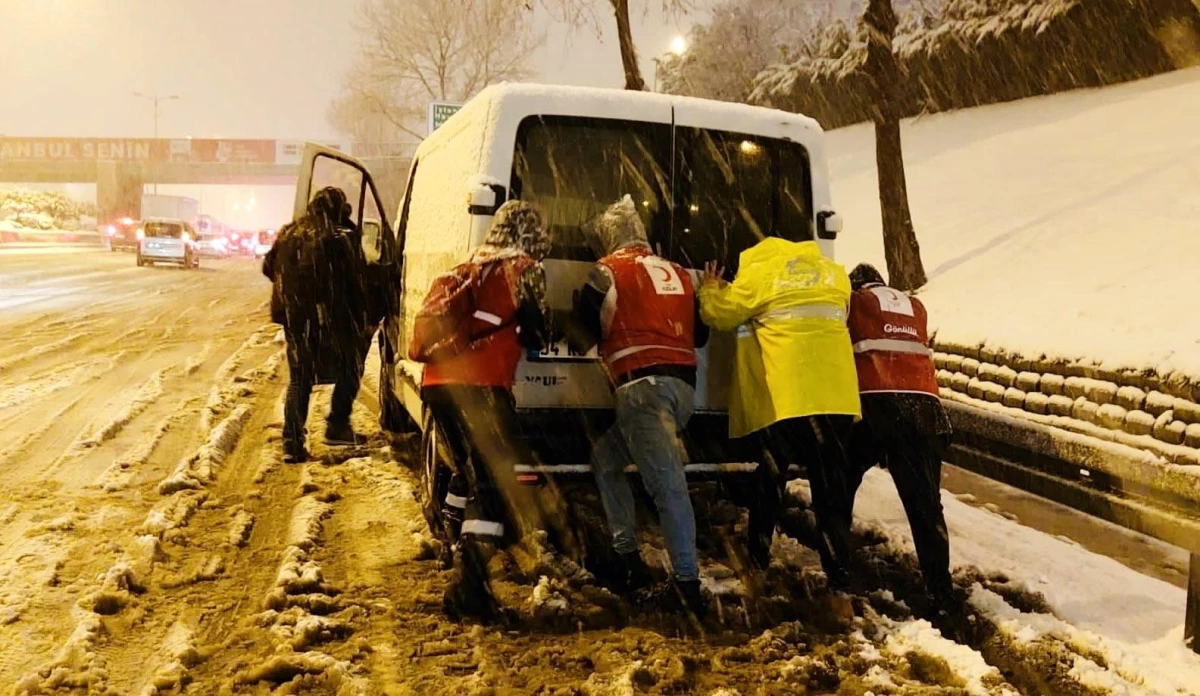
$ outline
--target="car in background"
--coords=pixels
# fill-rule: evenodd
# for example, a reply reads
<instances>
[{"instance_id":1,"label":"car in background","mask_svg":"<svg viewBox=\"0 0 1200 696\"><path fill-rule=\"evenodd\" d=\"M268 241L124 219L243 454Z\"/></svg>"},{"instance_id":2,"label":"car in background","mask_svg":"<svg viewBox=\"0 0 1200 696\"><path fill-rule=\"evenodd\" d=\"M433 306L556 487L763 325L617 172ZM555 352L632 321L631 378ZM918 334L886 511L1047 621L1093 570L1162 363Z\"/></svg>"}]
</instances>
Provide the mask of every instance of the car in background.
<instances>
[{"instance_id":1,"label":"car in background","mask_svg":"<svg viewBox=\"0 0 1200 696\"><path fill-rule=\"evenodd\" d=\"M195 248L199 256L211 258L226 258L237 251L231 247L230 240L222 234L208 233L200 233L195 244Z\"/></svg>"},{"instance_id":2,"label":"car in background","mask_svg":"<svg viewBox=\"0 0 1200 696\"><path fill-rule=\"evenodd\" d=\"M184 268L199 268L200 255L197 249L196 234L195 230L189 222L165 218L146 220L138 230L137 263L138 267L160 263L178 264Z\"/></svg>"},{"instance_id":3,"label":"car in background","mask_svg":"<svg viewBox=\"0 0 1200 696\"><path fill-rule=\"evenodd\" d=\"M261 259L268 253L273 246L277 238L277 230L271 229L260 230L254 234L253 252L256 259Z\"/></svg>"},{"instance_id":4,"label":"car in background","mask_svg":"<svg viewBox=\"0 0 1200 696\"><path fill-rule=\"evenodd\" d=\"M125 216L102 227L102 236L110 251L136 251L139 239L136 233L141 226L141 222Z\"/></svg>"}]
</instances>

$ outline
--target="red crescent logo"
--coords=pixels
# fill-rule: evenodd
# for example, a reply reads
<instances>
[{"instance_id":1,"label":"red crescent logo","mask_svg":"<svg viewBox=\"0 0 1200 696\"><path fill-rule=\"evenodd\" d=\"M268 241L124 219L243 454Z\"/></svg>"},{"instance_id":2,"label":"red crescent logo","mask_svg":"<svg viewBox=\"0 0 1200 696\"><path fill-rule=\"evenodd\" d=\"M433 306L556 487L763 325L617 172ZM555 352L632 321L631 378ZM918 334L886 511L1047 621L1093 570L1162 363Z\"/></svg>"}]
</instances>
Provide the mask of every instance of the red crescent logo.
<instances>
[{"instance_id":1,"label":"red crescent logo","mask_svg":"<svg viewBox=\"0 0 1200 696\"><path fill-rule=\"evenodd\" d=\"M669 282L673 280L673 275L669 269L665 267L657 267L664 275L663 282Z\"/></svg>"}]
</instances>

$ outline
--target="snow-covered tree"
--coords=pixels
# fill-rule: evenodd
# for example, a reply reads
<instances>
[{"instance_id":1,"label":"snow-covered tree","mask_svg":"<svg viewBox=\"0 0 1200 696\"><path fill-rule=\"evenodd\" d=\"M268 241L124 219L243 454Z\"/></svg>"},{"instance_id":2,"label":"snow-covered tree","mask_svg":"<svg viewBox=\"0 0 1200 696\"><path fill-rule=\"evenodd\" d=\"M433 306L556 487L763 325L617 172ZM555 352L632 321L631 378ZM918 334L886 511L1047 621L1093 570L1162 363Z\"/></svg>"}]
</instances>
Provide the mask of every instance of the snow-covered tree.
<instances>
[{"instance_id":1,"label":"snow-covered tree","mask_svg":"<svg viewBox=\"0 0 1200 696\"><path fill-rule=\"evenodd\" d=\"M834 22L834 0L728 0L713 8L710 21L693 27L689 33L688 50L682 55L668 54L660 63L660 80L663 91L728 101L745 101L749 96L754 77L770 64L790 61L800 55L816 55L820 42L820 27Z\"/></svg>"},{"instance_id":2,"label":"snow-covered tree","mask_svg":"<svg viewBox=\"0 0 1200 696\"><path fill-rule=\"evenodd\" d=\"M646 86L639 66L631 28L631 5L639 0L537 0L555 18L573 27L589 27L600 33L603 25L601 18L603 13L611 11L615 19L618 42L625 78L625 89L643 91ZM694 0L660 0L662 12L678 17L694 8ZM646 12L650 0L642 0L641 9ZM525 0L527 8L532 8L534 0Z\"/></svg>"},{"instance_id":3,"label":"snow-covered tree","mask_svg":"<svg viewBox=\"0 0 1200 696\"><path fill-rule=\"evenodd\" d=\"M328 117L333 127L357 139L376 142L424 137L427 103L432 100L464 101L491 83L527 77L529 58L542 40L533 29L527 7L514 0L365 0L354 23L360 39L358 54L345 79L341 94L331 104Z\"/></svg>"}]
</instances>

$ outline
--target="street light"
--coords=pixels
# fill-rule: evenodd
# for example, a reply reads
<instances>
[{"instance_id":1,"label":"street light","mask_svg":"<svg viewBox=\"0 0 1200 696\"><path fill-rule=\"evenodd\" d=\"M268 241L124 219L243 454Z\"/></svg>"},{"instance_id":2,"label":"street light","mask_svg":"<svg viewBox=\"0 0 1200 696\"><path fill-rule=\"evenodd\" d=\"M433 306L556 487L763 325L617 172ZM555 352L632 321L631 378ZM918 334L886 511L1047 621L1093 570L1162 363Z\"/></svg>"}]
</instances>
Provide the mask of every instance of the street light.
<instances>
[{"instance_id":1,"label":"street light","mask_svg":"<svg viewBox=\"0 0 1200 696\"><path fill-rule=\"evenodd\" d=\"M676 35L669 44L669 52L677 57L682 57L686 52L688 48L688 43L686 38L682 35ZM663 61L659 58L654 58L655 67L653 89L654 93L658 91L657 84Z\"/></svg>"},{"instance_id":2,"label":"street light","mask_svg":"<svg viewBox=\"0 0 1200 696\"><path fill-rule=\"evenodd\" d=\"M134 91L133 96L149 100L153 103L154 117L154 138L157 140L159 136L159 105L161 101L179 100L181 98L177 95L171 95L159 96L156 91L153 95L149 95ZM157 181L154 184L154 193L157 193Z\"/></svg>"}]
</instances>

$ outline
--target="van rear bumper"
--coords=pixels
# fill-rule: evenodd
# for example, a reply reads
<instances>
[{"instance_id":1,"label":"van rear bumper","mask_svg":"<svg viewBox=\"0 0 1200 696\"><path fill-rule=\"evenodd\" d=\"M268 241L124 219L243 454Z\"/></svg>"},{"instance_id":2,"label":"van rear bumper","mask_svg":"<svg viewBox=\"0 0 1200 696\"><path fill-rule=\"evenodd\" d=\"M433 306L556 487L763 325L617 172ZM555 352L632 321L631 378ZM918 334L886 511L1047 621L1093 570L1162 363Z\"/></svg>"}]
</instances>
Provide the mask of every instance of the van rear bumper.
<instances>
[{"instance_id":1,"label":"van rear bumper","mask_svg":"<svg viewBox=\"0 0 1200 696\"><path fill-rule=\"evenodd\" d=\"M612 426L614 419L611 409L531 409L518 411L521 430L520 438L535 457L536 464L518 464L513 467L519 480L532 480L550 476L591 476L590 460L592 444ZM762 453L755 438L732 440L728 438L728 418L724 412L699 412L693 416L683 434L685 453L685 469L689 479L719 478L751 474L757 470ZM635 472L636 468L631 464L626 471Z\"/></svg>"}]
</instances>

